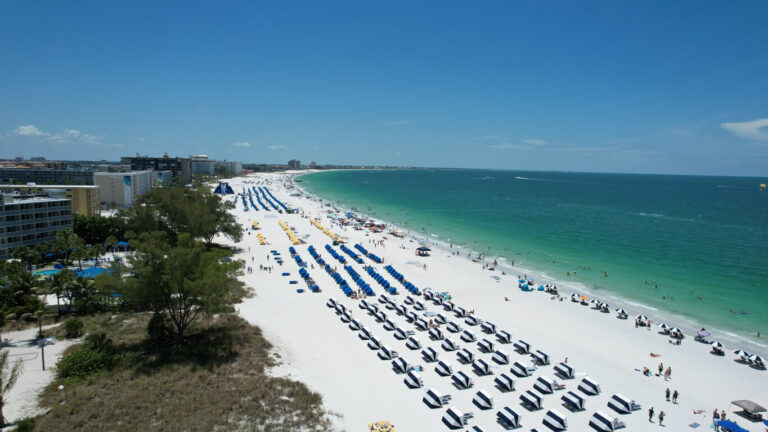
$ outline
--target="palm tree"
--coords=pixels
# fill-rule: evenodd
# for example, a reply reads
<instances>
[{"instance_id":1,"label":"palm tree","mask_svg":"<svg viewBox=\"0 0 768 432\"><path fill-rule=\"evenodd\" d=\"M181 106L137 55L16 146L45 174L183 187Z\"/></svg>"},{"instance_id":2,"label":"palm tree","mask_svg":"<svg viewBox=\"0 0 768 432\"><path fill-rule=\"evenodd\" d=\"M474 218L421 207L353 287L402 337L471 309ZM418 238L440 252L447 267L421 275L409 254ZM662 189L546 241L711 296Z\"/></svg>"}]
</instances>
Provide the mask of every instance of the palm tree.
<instances>
[{"instance_id":1,"label":"palm tree","mask_svg":"<svg viewBox=\"0 0 768 432\"><path fill-rule=\"evenodd\" d=\"M38 255L37 251L26 246L19 246L13 250L12 255L13 258L18 259L27 266L27 270L31 272L31 265L36 259Z\"/></svg>"},{"instance_id":2,"label":"palm tree","mask_svg":"<svg viewBox=\"0 0 768 432\"><path fill-rule=\"evenodd\" d=\"M12 367L10 364L8 359L9 353L8 349L0 352L0 426L5 426L7 423L3 413L3 408L5 404L5 397L14 385L15 385L23 364L20 358Z\"/></svg>"}]
</instances>

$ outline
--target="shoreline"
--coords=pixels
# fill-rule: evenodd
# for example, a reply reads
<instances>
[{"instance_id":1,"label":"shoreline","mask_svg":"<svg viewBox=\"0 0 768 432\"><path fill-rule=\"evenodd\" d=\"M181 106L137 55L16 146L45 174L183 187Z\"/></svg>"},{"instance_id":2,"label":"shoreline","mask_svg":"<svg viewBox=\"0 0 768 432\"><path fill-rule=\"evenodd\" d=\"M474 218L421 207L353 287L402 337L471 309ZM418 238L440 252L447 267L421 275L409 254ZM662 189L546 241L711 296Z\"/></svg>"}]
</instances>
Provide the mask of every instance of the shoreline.
<instances>
[{"instance_id":1,"label":"shoreline","mask_svg":"<svg viewBox=\"0 0 768 432\"><path fill-rule=\"evenodd\" d=\"M725 344L733 346L732 350L744 349L750 352L756 351L765 352L768 348L768 341L758 341L748 333L743 334L735 333L732 329L722 328L689 315L677 313L666 308L659 308L644 304L640 300L626 297L612 290L589 285L585 282L566 280L551 276L544 269L516 265L512 266L506 263L507 258L496 254L490 255L483 254L484 260L480 264L498 259L498 268L510 276L520 274L536 275L536 285L545 284L555 285L562 289L566 289L568 293L575 292L610 303L612 309L623 307L628 310L630 316L647 315L655 324L663 322L682 329L686 335L692 335L703 326L714 334L723 335L713 339ZM424 242L441 249L441 252L448 253L451 249L449 244L438 234L426 230L422 233L390 221L383 217L373 216L358 209L354 212L369 219L380 221L396 229L400 229L417 242ZM283 173L288 175L291 183L304 194L331 203L341 212L352 211L345 205L307 190L302 182L296 183L296 178L323 171L291 172L287 171ZM471 246L454 244L452 249L462 251L461 258L472 260L466 256L467 252L477 254ZM629 310L639 307L640 311ZM327 170L328 172L342 170ZM632 306L622 306L623 303Z\"/></svg>"}]
</instances>

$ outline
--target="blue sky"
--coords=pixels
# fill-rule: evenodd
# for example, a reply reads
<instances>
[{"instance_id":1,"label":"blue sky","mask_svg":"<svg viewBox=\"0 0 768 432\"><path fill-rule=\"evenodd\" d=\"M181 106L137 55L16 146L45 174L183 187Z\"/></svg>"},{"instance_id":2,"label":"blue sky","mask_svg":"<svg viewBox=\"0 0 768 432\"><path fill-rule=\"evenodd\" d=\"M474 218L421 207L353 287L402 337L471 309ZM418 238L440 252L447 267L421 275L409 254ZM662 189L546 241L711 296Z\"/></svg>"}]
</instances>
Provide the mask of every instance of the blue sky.
<instances>
[{"instance_id":1,"label":"blue sky","mask_svg":"<svg viewBox=\"0 0 768 432\"><path fill-rule=\"evenodd\" d=\"M50 158L115 160L128 154L183 155L206 153L215 158L262 163L284 162L292 158L323 163L689 174L768 175L768 2L763 1L441 2L119 2L4 1L0 7L0 157L44 155Z\"/></svg>"}]
</instances>

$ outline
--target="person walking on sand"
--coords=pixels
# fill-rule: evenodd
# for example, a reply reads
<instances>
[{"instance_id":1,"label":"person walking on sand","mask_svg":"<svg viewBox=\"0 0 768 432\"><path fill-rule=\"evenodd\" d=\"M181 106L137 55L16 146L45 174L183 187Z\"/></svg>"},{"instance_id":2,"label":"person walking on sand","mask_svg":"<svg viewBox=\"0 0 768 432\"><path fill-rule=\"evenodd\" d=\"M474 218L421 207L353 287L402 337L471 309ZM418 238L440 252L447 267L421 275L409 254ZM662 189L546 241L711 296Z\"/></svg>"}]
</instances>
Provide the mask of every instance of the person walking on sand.
<instances>
[{"instance_id":1,"label":"person walking on sand","mask_svg":"<svg viewBox=\"0 0 768 432\"><path fill-rule=\"evenodd\" d=\"M671 367L667 367L666 371L664 373L664 378L666 382L671 376Z\"/></svg>"},{"instance_id":2,"label":"person walking on sand","mask_svg":"<svg viewBox=\"0 0 768 432\"><path fill-rule=\"evenodd\" d=\"M654 408L652 407L651 407L648 412L649 423L650 422L654 423L653 422L654 412Z\"/></svg>"},{"instance_id":3,"label":"person walking on sand","mask_svg":"<svg viewBox=\"0 0 768 432\"><path fill-rule=\"evenodd\" d=\"M675 404L677 404L677 401L679 394L678 390L674 390L673 394L672 395L672 402Z\"/></svg>"},{"instance_id":4,"label":"person walking on sand","mask_svg":"<svg viewBox=\"0 0 768 432\"><path fill-rule=\"evenodd\" d=\"M658 375L656 376L661 376L664 370L663 363L660 363L658 367Z\"/></svg>"},{"instance_id":5,"label":"person walking on sand","mask_svg":"<svg viewBox=\"0 0 768 432\"><path fill-rule=\"evenodd\" d=\"M659 425L662 426L663 426L663 420L665 416L665 415L664 411L660 411L658 417L659 421Z\"/></svg>"},{"instance_id":6,"label":"person walking on sand","mask_svg":"<svg viewBox=\"0 0 768 432\"><path fill-rule=\"evenodd\" d=\"M668 388L666 388L665 395L666 397L666 401L669 402L670 400L670 389Z\"/></svg>"}]
</instances>

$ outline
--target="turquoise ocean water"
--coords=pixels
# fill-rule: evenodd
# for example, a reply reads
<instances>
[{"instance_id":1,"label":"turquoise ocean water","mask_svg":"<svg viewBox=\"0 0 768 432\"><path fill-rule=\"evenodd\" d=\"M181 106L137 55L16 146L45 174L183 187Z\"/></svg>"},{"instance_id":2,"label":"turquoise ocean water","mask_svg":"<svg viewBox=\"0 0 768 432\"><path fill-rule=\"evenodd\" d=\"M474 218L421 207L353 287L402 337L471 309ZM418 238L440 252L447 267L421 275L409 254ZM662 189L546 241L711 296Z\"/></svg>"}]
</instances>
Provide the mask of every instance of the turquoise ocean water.
<instances>
[{"instance_id":1,"label":"turquoise ocean water","mask_svg":"<svg viewBox=\"0 0 768 432\"><path fill-rule=\"evenodd\" d=\"M505 257L507 262L564 281L582 284L595 294L609 292L629 302L621 305L632 311L633 302L683 317L695 325L712 326L762 345L768 344L768 192L758 188L766 179L722 177L462 170L362 170L322 172L301 176L301 186L311 193L427 236L490 255Z\"/></svg>"}]
</instances>

